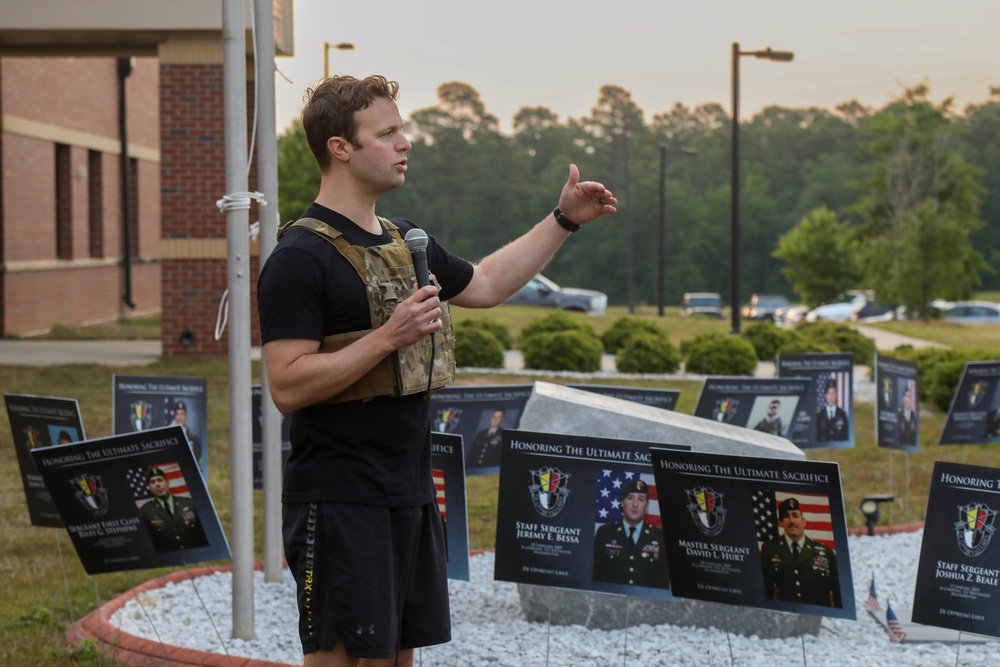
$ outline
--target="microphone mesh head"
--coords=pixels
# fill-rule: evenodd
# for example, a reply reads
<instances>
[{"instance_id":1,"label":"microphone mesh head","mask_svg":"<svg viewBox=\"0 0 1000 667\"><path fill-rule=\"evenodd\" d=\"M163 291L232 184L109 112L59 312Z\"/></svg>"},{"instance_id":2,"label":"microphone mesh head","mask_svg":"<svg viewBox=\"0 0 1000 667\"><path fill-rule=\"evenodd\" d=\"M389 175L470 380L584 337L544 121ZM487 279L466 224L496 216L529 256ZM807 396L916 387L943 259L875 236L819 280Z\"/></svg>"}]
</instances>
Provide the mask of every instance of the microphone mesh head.
<instances>
[{"instance_id":1,"label":"microphone mesh head","mask_svg":"<svg viewBox=\"0 0 1000 667\"><path fill-rule=\"evenodd\" d=\"M407 232L404 238L406 245L410 251L427 249L428 241L428 236L424 230L417 228L413 228Z\"/></svg>"}]
</instances>

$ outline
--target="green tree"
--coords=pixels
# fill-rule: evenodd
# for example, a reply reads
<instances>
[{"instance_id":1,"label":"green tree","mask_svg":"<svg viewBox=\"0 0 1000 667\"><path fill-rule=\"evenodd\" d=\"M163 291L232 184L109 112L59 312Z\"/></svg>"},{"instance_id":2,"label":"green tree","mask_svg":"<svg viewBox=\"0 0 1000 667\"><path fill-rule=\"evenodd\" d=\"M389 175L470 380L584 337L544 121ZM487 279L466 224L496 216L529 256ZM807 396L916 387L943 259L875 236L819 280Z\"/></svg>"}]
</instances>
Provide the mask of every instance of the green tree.
<instances>
[{"instance_id":1,"label":"green tree","mask_svg":"<svg viewBox=\"0 0 1000 667\"><path fill-rule=\"evenodd\" d=\"M320 172L315 159L309 148L301 121L297 119L284 135L278 137L278 176L280 189L279 200L279 213L281 222L297 219L315 199L320 185Z\"/></svg>"},{"instance_id":2,"label":"green tree","mask_svg":"<svg viewBox=\"0 0 1000 667\"><path fill-rule=\"evenodd\" d=\"M976 180L982 188L981 218L988 222L970 236L972 244L982 252L988 265L992 267L1000 267L1000 152L995 149L996 137L1000 136L1000 87L992 87L990 93L990 99L982 104L967 106L964 113L964 125L966 129L961 136L963 154L970 163L981 168ZM983 287L990 290L1000 290L1000 271L994 270L983 276Z\"/></svg>"},{"instance_id":3,"label":"green tree","mask_svg":"<svg viewBox=\"0 0 1000 667\"><path fill-rule=\"evenodd\" d=\"M901 98L876 114L868 125L869 151L877 158L866 186L867 193L857 207L863 222L859 230L857 250L862 261L867 286L875 289L882 301L904 305L924 319L929 318L929 302L936 297L952 299L967 297L980 281L979 273L987 268L982 256L971 244L971 235L984 224L979 218L979 186L975 179L977 170L961 156L957 137L960 127L951 110L951 99L935 105L928 101L926 85L907 90Z\"/></svg>"},{"instance_id":4,"label":"green tree","mask_svg":"<svg viewBox=\"0 0 1000 667\"><path fill-rule=\"evenodd\" d=\"M835 214L825 207L820 207L807 216L794 228L780 238L774 257L785 261L786 265L782 270L790 284L806 305L813 307L829 301L856 284L859 272L855 256L855 248L850 239L850 230L847 224L839 220Z\"/></svg>"}]
</instances>

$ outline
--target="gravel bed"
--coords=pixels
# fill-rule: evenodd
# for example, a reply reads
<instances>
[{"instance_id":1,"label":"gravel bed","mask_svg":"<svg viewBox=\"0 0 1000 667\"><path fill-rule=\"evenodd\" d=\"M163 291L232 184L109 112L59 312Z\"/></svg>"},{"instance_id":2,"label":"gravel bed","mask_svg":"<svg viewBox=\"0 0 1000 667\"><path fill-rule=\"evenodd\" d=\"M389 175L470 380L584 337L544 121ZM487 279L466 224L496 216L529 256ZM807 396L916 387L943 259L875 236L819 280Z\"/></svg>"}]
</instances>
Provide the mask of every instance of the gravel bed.
<instances>
[{"instance_id":1,"label":"gravel bed","mask_svg":"<svg viewBox=\"0 0 1000 667\"><path fill-rule=\"evenodd\" d=\"M641 625L615 631L588 630L579 626L558 626L524 621L515 584L492 581L494 553L471 557L471 582L450 581L453 640L449 644L419 650L414 664L424 667L496 667L620 665L686 665L695 666L730 665L770 667L776 665L891 667L961 666L974 667L1000 664L1000 645L993 643L891 643L883 627L863 609L873 571L883 607L888 596L895 608L911 608L922 531L886 536L850 536L850 547L858 621L823 618L820 634L799 639L767 640L738 636L710 629ZM250 641L231 639L231 576L224 572L152 590L128 602L110 620L123 631L167 644L297 665L301 664L301 650L297 639L294 589L290 577L280 583L264 583L261 573L255 573L254 612L257 637ZM226 638L225 649L219 636Z\"/></svg>"}]
</instances>

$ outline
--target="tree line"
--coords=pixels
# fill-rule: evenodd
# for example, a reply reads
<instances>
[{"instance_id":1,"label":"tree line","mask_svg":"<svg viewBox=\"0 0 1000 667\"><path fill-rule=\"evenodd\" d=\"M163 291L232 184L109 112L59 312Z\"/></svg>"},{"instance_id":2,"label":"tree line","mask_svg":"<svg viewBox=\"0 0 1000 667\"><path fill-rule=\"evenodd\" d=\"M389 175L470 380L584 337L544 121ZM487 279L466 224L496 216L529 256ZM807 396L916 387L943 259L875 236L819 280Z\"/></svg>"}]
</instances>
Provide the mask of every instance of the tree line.
<instances>
[{"instance_id":1,"label":"tree line","mask_svg":"<svg viewBox=\"0 0 1000 667\"><path fill-rule=\"evenodd\" d=\"M918 85L878 110L851 100L832 109L768 107L740 126L741 218L740 293L777 292L815 306L850 288L875 289L881 301L907 306L923 315L931 298L966 298L973 289L1000 289L1000 224L1000 152L991 149L1000 129L1000 88L991 89L989 99L956 112L952 100L931 103L927 87ZM563 120L546 107L524 107L514 117L512 134L505 135L473 86L452 81L438 87L439 104L416 111L405 121L412 146L406 185L380 199L379 214L413 219L453 252L475 261L522 233L554 207L570 162L576 162L585 178L604 182L619 198L619 213L572 236L544 273L558 283L604 291L612 304L656 304L662 183L664 232L664 292L666 304L678 304L684 291L716 291L728 299L729 282L731 118L716 102L689 108L680 103L647 119L626 89L605 84L588 116ZM283 220L294 219L310 204L318 188L319 174L298 121L279 140L279 205Z\"/></svg>"}]
</instances>

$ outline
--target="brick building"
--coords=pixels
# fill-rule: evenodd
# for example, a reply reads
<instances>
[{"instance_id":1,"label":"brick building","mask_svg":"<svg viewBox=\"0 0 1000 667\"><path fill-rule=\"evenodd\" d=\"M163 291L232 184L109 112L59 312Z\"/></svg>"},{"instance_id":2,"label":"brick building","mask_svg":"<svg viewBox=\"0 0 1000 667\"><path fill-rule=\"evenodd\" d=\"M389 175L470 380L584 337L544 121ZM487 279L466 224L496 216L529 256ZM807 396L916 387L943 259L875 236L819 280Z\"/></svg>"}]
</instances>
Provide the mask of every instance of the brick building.
<instances>
[{"instance_id":1,"label":"brick building","mask_svg":"<svg viewBox=\"0 0 1000 667\"><path fill-rule=\"evenodd\" d=\"M56 324L86 324L163 311L163 354L225 354L227 340L214 341L216 317L226 285L226 218L214 205L225 193L225 130L223 86L222 0L176 0L172 3L133 0L124 16L117 1L34 0L30 3L0 0L0 235L0 336L28 336L48 331ZM275 42L279 54L291 53L291 0L274 0ZM248 84L248 115L252 113L252 80ZM249 29L246 34L248 51L254 44ZM249 189L254 190L254 174L251 170Z\"/></svg>"}]
</instances>

